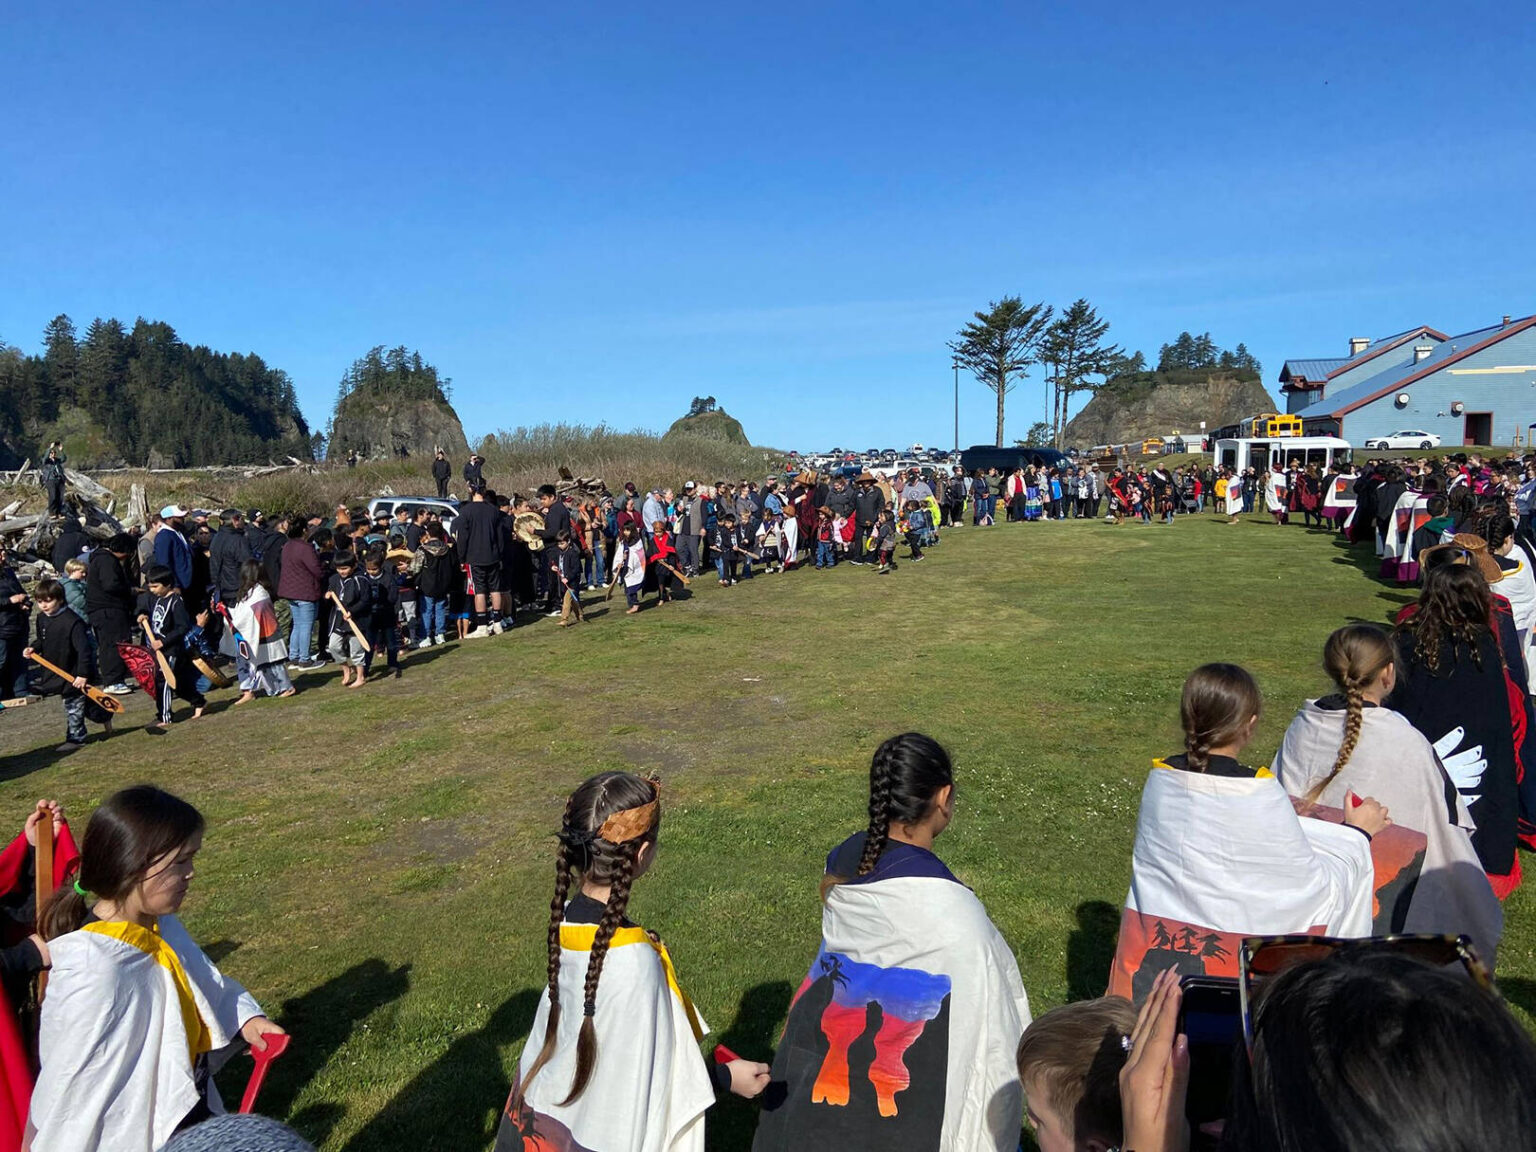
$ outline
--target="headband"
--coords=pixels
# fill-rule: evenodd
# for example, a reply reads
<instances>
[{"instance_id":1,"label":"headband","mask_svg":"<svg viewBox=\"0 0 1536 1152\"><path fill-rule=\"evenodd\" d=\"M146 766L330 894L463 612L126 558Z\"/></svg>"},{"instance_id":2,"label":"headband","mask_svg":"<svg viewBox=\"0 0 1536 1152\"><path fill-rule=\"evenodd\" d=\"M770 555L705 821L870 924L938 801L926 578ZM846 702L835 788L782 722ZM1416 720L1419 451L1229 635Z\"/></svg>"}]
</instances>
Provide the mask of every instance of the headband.
<instances>
[{"instance_id":1,"label":"headband","mask_svg":"<svg viewBox=\"0 0 1536 1152\"><path fill-rule=\"evenodd\" d=\"M616 812L610 815L596 831L585 831L562 826L558 838L570 848L587 851L596 839L612 845L621 845L645 836L656 826L660 811L660 781L653 777L645 777L656 791L655 798L644 804Z\"/></svg>"}]
</instances>

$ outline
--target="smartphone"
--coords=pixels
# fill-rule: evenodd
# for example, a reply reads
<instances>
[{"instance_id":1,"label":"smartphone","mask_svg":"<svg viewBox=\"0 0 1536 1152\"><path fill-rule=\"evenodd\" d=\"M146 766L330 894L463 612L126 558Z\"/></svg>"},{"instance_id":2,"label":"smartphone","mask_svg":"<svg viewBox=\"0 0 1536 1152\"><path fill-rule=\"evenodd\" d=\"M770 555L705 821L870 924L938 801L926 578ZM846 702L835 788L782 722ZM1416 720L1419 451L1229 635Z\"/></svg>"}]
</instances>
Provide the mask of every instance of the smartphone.
<instances>
[{"instance_id":1,"label":"smartphone","mask_svg":"<svg viewBox=\"0 0 1536 1152\"><path fill-rule=\"evenodd\" d=\"M1188 1037L1190 1068L1186 1112L1192 1131L1199 1131L1199 1126L1226 1119L1232 1074L1242 1036L1239 984L1237 978L1186 976L1181 981L1182 998L1178 1024L1179 1031Z\"/></svg>"}]
</instances>

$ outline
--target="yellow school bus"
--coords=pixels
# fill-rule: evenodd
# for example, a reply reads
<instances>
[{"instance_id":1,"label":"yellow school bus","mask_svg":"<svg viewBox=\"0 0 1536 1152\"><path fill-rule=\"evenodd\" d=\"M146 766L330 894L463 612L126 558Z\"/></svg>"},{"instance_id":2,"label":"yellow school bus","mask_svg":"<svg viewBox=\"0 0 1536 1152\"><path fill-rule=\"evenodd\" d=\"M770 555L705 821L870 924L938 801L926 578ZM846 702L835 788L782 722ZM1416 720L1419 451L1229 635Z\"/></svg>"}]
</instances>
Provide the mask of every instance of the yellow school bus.
<instances>
[{"instance_id":1,"label":"yellow school bus","mask_svg":"<svg viewBox=\"0 0 1536 1152\"><path fill-rule=\"evenodd\" d=\"M1157 456L1163 454L1164 448L1164 441L1160 438L1148 438L1143 441L1141 447L1141 454L1144 456Z\"/></svg>"},{"instance_id":2,"label":"yellow school bus","mask_svg":"<svg viewBox=\"0 0 1536 1152\"><path fill-rule=\"evenodd\" d=\"M1254 418L1253 438L1297 437L1303 435L1303 425L1300 417L1292 414L1267 413Z\"/></svg>"}]
</instances>

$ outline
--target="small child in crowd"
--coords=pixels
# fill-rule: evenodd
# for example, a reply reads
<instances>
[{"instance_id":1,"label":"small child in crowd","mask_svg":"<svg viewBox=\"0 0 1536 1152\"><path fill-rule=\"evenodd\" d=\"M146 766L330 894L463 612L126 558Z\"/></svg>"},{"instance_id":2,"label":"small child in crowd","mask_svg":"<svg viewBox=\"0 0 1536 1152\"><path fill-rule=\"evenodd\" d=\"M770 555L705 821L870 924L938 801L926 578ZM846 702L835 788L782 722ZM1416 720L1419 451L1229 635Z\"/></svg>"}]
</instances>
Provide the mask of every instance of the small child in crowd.
<instances>
[{"instance_id":1,"label":"small child in crowd","mask_svg":"<svg viewBox=\"0 0 1536 1152\"><path fill-rule=\"evenodd\" d=\"M740 538L736 528L736 519L734 513L726 512L718 518L711 537L711 547L715 554L715 561L721 586L730 586L736 583L737 554L740 542Z\"/></svg>"},{"instance_id":2,"label":"small child in crowd","mask_svg":"<svg viewBox=\"0 0 1536 1152\"><path fill-rule=\"evenodd\" d=\"M905 506L906 531L905 538L911 554L911 559L915 562L923 559L922 540L928 526L928 512L918 501L908 501Z\"/></svg>"},{"instance_id":3,"label":"small child in crowd","mask_svg":"<svg viewBox=\"0 0 1536 1152\"><path fill-rule=\"evenodd\" d=\"M783 571L780 555L782 536L778 515L765 512L757 534L758 552L768 573L777 573Z\"/></svg>"},{"instance_id":4,"label":"small child in crowd","mask_svg":"<svg viewBox=\"0 0 1536 1152\"><path fill-rule=\"evenodd\" d=\"M639 599L644 584L646 569L645 547L639 540L639 528L632 522L628 522L620 530L613 557L612 581L622 581L628 605L626 615L640 612ZM655 526L658 530L664 527L658 520Z\"/></svg>"},{"instance_id":5,"label":"small child in crowd","mask_svg":"<svg viewBox=\"0 0 1536 1152\"><path fill-rule=\"evenodd\" d=\"M582 584L583 559L581 550L573 539L571 529L561 529L556 536L556 549L553 577L562 584L561 606L561 626L567 626L581 619L580 591Z\"/></svg>"},{"instance_id":6,"label":"small child in crowd","mask_svg":"<svg viewBox=\"0 0 1536 1152\"><path fill-rule=\"evenodd\" d=\"M175 585L171 570L162 566L153 566L146 573L147 588L154 599L149 618L148 645L165 656L175 681L173 689L157 659L156 664L156 698L158 705L157 720L144 729L153 734L165 734L172 722L172 700L175 695L193 705L192 721L202 717L207 700L196 689L196 672L184 642L193 625L180 590Z\"/></svg>"},{"instance_id":7,"label":"small child in crowd","mask_svg":"<svg viewBox=\"0 0 1536 1152\"><path fill-rule=\"evenodd\" d=\"M388 558L394 561L394 578L399 628L403 643L407 648L416 643L418 612L418 591L411 569L414 554L401 548L399 554L391 552Z\"/></svg>"},{"instance_id":8,"label":"small child in crowd","mask_svg":"<svg viewBox=\"0 0 1536 1152\"><path fill-rule=\"evenodd\" d=\"M878 565L877 574L887 574L896 567L893 559L895 547L895 520L891 509L885 508L880 513L875 526L871 546L875 554Z\"/></svg>"},{"instance_id":9,"label":"small child in crowd","mask_svg":"<svg viewBox=\"0 0 1536 1152\"><path fill-rule=\"evenodd\" d=\"M362 674L365 679L370 670L373 657L383 648L387 656L387 672L399 678L401 674L399 659L399 635L397 625L398 603L394 578L384 571L384 557L375 549L365 554L363 579L366 598L366 623L363 628L371 648L364 655Z\"/></svg>"},{"instance_id":10,"label":"small child in crowd","mask_svg":"<svg viewBox=\"0 0 1536 1152\"><path fill-rule=\"evenodd\" d=\"M64 578L61 583L67 606L84 621L88 618L86 603L86 589L87 565L83 560L71 559L64 564Z\"/></svg>"},{"instance_id":11,"label":"small child in crowd","mask_svg":"<svg viewBox=\"0 0 1536 1152\"><path fill-rule=\"evenodd\" d=\"M836 531L832 514L829 508L823 507L818 510L818 518L815 533L815 568L819 569L836 567Z\"/></svg>"},{"instance_id":12,"label":"small child in crowd","mask_svg":"<svg viewBox=\"0 0 1536 1152\"><path fill-rule=\"evenodd\" d=\"M342 687L361 687L365 680L364 662L366 654L364 646L350 626L348 616L359 629L365 628L365 619L360 619L358 614L368 605L369 596L362 577L357 573L355 555L350 551L336 553L333 562L334 572L328 583L326 594L340 602L332 616L329 647L333 659L342 666Z\"/></svg>"},{"instance_id":13,"label":"small child in crowd","mask_svg":"<svg viewBox=\"0 0 1536 1152\"><path fill-rule=\"evenodd\" d=\"M1119 1074L1126 1061L1125 1039L1135 1031L1138 1013L1128 999L1108 995L1098 999L1067 1004L1042 1015L1026 1029L1017 1049L1017 1068L1027 1101L1027 1118L1041 1152L1098 1152L1119 1147L1123 1137Z\"/></svg>"},{"instance_id":14,"label":"small child in crowd","mask_svg":"<svg viewBox=\"0 0 1536 1152\"><path fill-rule=\"evenodd\" d=\"M70 678L66 679L38 665L32 676L32 686L39 695L61 695L66 721L66 740L54 750L67 754L81 748L87 736L86 721L88 700L83 692L90 676L91 655L87 628L83 620L67 607L64 588L56 580L44 579L34 588L33 600L37 608L35 642L23 651L23 658L30 658L35 654L55 665ZM111 732L111 715L103 712L107 734Z\"/></svg>"}]
</instances>

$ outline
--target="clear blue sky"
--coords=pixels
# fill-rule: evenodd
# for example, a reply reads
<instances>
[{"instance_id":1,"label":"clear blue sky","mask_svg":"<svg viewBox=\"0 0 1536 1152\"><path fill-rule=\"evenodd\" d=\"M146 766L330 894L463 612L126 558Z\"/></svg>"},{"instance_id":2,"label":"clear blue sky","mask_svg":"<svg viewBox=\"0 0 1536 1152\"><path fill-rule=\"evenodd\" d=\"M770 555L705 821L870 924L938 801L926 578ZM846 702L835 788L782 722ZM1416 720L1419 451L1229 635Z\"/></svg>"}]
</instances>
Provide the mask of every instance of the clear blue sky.
<instances>
[{"instance_id":1,"label":"clear blue sky","mask_svg":"<svg viewBox=\"0 0 1536 1152\"><path fill-rule=\"evenodd\" d=\"M372 344L413 346L454 380L455 402L472 437L506 426L560 420L664 429L695 394L714 394L757 442L812 449L952 440L948 340L974 310L1007 293L1061 305L1084 295L1112 322L1111 338L1149 354L1184 328L1250 347L1272 388L1283 357L1343 354L1351 335L1379 336L1422 322L1455 332L1536 310L1531 207L1536 186L1536 33L1508 5L1295 4L719 3L413 3L6 4L0 16L6 71L0 191L0 337L33 352L53 315L162 318L188 342L257 353L292 375L310 423L324 426L341 372ZM961 443L992 439L992 394L961 380ZM1009 438L1045 413L1039 373L1010 396Z\"/></svg>"}]
</instances>

